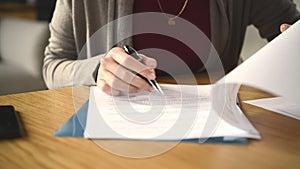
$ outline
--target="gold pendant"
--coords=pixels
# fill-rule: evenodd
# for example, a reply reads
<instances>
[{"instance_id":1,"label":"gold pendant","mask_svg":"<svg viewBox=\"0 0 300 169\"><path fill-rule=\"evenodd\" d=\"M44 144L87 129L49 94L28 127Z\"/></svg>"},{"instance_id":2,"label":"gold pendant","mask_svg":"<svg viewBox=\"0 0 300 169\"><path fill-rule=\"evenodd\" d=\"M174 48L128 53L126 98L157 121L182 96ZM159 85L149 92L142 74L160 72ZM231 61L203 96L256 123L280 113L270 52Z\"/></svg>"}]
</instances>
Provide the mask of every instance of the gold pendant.
<instances>
[{"instance_id":1,"label":"gold pendant","mask_svg":"<svg viewBox=\"0 0 300 169\"><path fill-rule=\"evenodd\" d=\"M172 26L176 25L176 23L175 19L171 18L168 20L168 25Z\"/></svg>"}]
</instances>

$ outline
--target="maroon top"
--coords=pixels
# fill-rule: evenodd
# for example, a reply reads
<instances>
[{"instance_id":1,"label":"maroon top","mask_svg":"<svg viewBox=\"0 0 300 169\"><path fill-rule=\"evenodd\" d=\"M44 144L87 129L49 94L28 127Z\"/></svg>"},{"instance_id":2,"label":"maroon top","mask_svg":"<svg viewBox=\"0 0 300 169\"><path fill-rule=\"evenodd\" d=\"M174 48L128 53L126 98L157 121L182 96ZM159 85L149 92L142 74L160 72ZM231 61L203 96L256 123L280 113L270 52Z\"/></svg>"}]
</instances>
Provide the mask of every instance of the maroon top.
<instances>
[{"instance_id":1,"label":"maroon top","mask_svg":"<svg viewBox=\"0 0 300 169\"><path fill-rule=\"evenodd\" d=\"M133 42L134 46L137 51L144 49L154 48L158 49L162 49L173 53L180 57L193 72L199 70L203 65L201 61L197 55L187 46L181 42L170 37L162 35L156 34L152 34L148 33L146 34L141 34L133 36ZM210 39L211 32L210 31L210 25L209 0L189 0L185 9L180 16L181 17L189 21L195 25ZM151 12L162 12L158 4L157 0L134 0L134 13ZM173 15L177 15L183 6L185 0L160 0L163 12L168 13ZM142 53L149 56L155 58L158 62L158 66L161 62L165 67L167 63L163 63L162 57L167 57L166 55L162 56L157 56L160 54L153 52L152 54L151 50L147 50ZM178 65L174 65L170 60L167 66L171 66L166 70L173 70L178 71ZM135 20L133 29L138 30L139 28L139 23ZM156 75L166 75L163 72L158 70ZM168 24L168 19L165 15L166 25L168 27L173 27Z\"/></svg>"}]
</instances>

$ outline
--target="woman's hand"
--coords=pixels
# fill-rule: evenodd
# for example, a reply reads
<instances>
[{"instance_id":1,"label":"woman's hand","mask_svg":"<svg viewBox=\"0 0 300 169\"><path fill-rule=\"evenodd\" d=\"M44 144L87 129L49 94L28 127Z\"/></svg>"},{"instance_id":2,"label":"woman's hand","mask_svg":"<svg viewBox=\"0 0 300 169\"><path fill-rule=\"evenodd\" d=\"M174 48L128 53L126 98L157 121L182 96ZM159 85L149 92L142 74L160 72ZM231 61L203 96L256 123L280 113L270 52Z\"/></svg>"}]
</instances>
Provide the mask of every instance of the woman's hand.
<instances>
[{"instance_id":1,"label":"woman's hand","mask_svg":"<svg viewBox=\"0 0 300 169\"><path fill-rule=\"evenodd\" d=\"M122 92L134 93L140 90L146 90L152 93L154 90L147 82L133 73L133 71L138 73L147 78L153 80L156 78L154 69L156 68L156 60L145 56L140 54L143 59L143 63L141 63L129 55L125 53L123 49L118 47L114 47L101 59L101 63L98 72L97 82L97 86L104 92L109 95L118 95Z\"/></svg>"},{"instance_id":2,"label":"woman's hand","mask_svg":"<svg viewBox=\"0 0 300 169\"><path fill-rule=\"evenodd\" d=\"M287 30L291 25L287 24L282 24L280 27L280 31L283 32Z\"/></svg>"}]
</instances>

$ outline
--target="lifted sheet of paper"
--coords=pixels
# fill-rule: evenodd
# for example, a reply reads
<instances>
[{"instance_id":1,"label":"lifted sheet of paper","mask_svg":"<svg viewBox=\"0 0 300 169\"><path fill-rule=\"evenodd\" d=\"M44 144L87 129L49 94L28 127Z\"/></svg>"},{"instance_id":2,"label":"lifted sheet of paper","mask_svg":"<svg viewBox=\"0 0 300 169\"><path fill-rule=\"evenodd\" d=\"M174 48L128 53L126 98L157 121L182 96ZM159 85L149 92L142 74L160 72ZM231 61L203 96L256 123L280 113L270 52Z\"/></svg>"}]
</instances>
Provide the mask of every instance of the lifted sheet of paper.
<instances>
[{"instance_id":1,"label":"lifted sheet of paper","mask_svg":"<svg viewBox=\"0 0 300 169\"><path fill-rule=\"evenodd\" d=\"M186 85L161 85L165 94L163 95L156 93L141 92L137 94L132 94L124 96L112 97L103 93L96 87L91 87L86 127L84 134L85 138L102 139L124 139L147 140L174 140L191 139L215 137L243 137L260 139L260 136L256 129L252 126L236 104L236 94L239 86L234 85L226 86L226 93L218 87L211 85L192 86ZM213 104L214 100L212 95L218 95L218 99L223 96L227 104ZM224 110L224 113L217 112L218 109ZM221 106L217 109L213 108L216 106Z\"/></svg>"},{"instance_id":2,"label":"lifted sheet of paper","mask_svg":"<svg viewBox=\"0 0 300 169\"><path fill-rule=\"evenodd\" d=\"M240 83L252 86L272 93L285 98L287 100L295 104L300 104L300 51L299 47L300 41L300 21L296 23L286 31L277 37L272 41L260 50L239 66L229 73L225 78L226 83Z\"/></svg>"}]
</instances>

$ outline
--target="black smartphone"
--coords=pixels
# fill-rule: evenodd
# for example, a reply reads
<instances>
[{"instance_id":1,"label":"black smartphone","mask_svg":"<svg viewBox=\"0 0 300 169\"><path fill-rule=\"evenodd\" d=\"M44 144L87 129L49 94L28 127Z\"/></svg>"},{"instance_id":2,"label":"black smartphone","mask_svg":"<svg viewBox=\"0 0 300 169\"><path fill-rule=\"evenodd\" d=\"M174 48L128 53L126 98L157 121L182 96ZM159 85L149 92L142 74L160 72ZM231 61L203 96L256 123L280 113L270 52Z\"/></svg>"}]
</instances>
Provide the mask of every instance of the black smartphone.
<instances>
[{"instance_id":1,"label":"black smartphone","mask_svg":"<svg viewBox=\"0 0 300 169\"><path fill-rule=\"evenodd\" d=\"M16 112L13 106L7 105L9 106L0 106L0 139L18 138L24 135L23 128L21 124L21 121L18 112Z\"/></svg>"}]
</instances>

